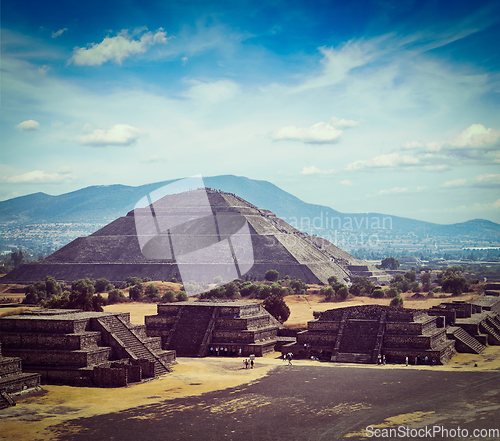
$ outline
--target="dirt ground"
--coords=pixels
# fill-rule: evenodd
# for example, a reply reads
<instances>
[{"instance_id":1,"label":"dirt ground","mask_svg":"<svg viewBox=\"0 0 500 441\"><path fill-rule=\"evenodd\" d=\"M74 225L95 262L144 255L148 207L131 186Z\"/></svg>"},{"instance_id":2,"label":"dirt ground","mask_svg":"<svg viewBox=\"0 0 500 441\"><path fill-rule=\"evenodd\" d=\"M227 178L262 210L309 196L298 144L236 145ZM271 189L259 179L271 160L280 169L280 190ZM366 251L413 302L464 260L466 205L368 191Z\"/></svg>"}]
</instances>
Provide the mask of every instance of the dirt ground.
<instances>
[{"instance_id":1,"label":"dirt ground","mask_svg":"<svg viewBox=\"0 0 500 441\"><path fill-rule=\"evenodd\" d=\"M85 420L103 415L114 414L122 412L140 412L134 418L148 418L148 412L141 414L143 406L163 405L175 399L175 405L182 407L183 399L213 392L235 388L240 391L264 378L275 375L276 369L287 365L276 352L257 359L255 369L243 369L242 358L211 357L203 359L179 358L173 373L163 375L157 379L123 388L107 389L47 385L43 386L44 394L40 396L21 398L16 406L0 411L0 440L42 440L67 439L70 434L78 434L79 429L70 429L70 422L81 419ZM458 354L445 366L416 366L388 365L384 366L329 363L307 360L293 360L293 369L304 369L303 387L307 386L307 368L314 368L326 374L333 369L346 375L353 370L364 370L370 378L369 372L392 371L390 383L399 384L398 376L405 372L420 372L422 379L439 372L462 372L466 375L483 372L500 372L500 347L489 347L480 355ZM235 412L241 408L236 401L227 408L225 412ZM244 404L249 397L241 397L239 403ZM105 437L101 439L121 439ZM235 392L228 391L229 396ZM57 436L64 432L62 438Z\"/></svg>"}]
</instances>

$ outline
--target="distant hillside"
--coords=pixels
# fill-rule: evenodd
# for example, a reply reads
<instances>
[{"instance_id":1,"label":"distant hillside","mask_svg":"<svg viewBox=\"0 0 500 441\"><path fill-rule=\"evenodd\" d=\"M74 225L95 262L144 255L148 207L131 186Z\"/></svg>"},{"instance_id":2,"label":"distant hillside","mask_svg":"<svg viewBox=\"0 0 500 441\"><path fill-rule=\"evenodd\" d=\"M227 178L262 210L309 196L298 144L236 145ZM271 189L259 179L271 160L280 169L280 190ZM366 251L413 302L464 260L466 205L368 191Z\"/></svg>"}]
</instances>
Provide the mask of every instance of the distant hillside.
<instances>
[{"instance_id":1,"label":"distant hillside","mask_svg":"<svg viewBox=\"0 0 500 441\"><path fill-rule=\"evenodd\" d=\"M477 241L500 241L500 225L486 220L479 219L448 225L443 225L377 213L365 213L361 214L341 213L329 207L309 204L286 192L270 182L228 175L203 178L207 187L233 193L261 208L269 210L293 225L319 235L326 235L335 230L344 231L371 231L382 229L391 236L440 237L462 238ZM37 193L0 202L0 223L6 226L15 226L62 222L93 223L107 223L131 211L139 199L154 190L175 181L171 180L134 187L122 185L93 186L57 196L52 196L42 193ZM316 226L308 229L306 218Z\"/></svg>"}]
</instances>

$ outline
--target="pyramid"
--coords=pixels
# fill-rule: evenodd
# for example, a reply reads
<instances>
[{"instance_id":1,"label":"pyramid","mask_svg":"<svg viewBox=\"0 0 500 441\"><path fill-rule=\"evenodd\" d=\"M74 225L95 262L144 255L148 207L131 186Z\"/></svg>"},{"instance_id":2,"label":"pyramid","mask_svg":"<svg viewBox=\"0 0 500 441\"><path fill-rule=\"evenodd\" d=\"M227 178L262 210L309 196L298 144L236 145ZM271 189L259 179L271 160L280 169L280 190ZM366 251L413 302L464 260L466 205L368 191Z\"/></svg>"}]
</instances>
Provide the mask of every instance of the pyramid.
<instances>
[{"instance_id":1,"label":"pyramid","mask_svg":"<svg viewBox=\"0 0 500 441\"><path fill-rule=\"evenodd\" d=\"M242 224L251 239L251 251L238 261L239 270L236 276L246 280L262 280L266 271L272 269L277 270L282 278L287 274L292 279L300 279L307 283L327 283L329 276L336 276L338 280L346 283L354 276L356 267L376 275L374 268L359 260L324 239L307 235L293 227L268 210L260 209L234 194L205 188L190 191L187 199L181 194L165 195L152 204L150 196L142 198L150 204L145 203L87 237L77 238L42 261L22 265L3 278L3 283L30 283L52 276L59 280L70 281L86 277L107 279L113 282L123 282L129 275L141 278L149 277L153 280L170 280L173 276L180 280L179 252L186 256L191 256L187 238L196 238L197 247L213 245L212 275L215 267L226 282L234 278L234 263L217 255L222 240L227 232L243 231ZM201 222L195 219L196 205L204 194L208 199L211 217L216 218L216 230L211 222ZM241 235L233 234L233 256L241 255L239 249L245 245ZM168 233L155 234L156 230L149 233L145 225L149 223L157 228L163 221L169 225ZM184 274L199 272L203 266L199 264L191 267L183 262ZM174 209L177 217L173 220L168 215ZM177 260L172 256L176 250Z\"/></svg>"}]
</instances>

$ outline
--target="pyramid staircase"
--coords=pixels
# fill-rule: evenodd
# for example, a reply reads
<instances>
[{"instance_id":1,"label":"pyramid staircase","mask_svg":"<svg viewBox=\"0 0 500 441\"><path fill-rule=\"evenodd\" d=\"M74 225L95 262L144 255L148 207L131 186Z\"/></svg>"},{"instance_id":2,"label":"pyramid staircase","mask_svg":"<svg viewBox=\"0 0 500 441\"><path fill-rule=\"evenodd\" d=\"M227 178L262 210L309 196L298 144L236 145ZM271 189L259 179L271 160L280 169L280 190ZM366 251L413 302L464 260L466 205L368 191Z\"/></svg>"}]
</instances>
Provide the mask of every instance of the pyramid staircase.
<instances>
[{"instance_id":1,"label":"pyramid staircase","mask_svg":"<svg viewBox=\"0 0 500 441\"><path fill-rule=\"evenodd\" d=\"M498 326L495 322L490 316L486 316L480 323L479 328L484 332L488 334L488 343L496 345L500 345L500 330Z\"/></svg>"},{"instance_id":2,"label":"pyramid staircase","mask_svg":"<svg viewBox=\"0 0 500 441\"><path fill-rule=\"evenodd\" d=\"M475 338L468 333L463 329L459 327L453 326L447 327L447 337L450 339L454 339L457 350L461 352L466 352L479 354L487 347L482 344Z\"/></svg>"},{"instance_id":3,"label":"pyramid staircase","mask_svg":"<svg viewBox=\"0 0 500 441\"><path fill-rule=\"evenodd\" d=\"M158 348L153 348L154 345L161 347L161 339L157 338L151 338L142 336L136 331L132 325L116 315L96 319L103 331L107 333L114 341L126 354L123 354L125 358L129 358L133 360L146 360L154 364L154 369L153 376L156 376L172 372L170 366L162 359L161 355L167 355L168 351L158 352Z\"/></svg>"},{"instance_id":4,"label":"pyramid staircase","mask_svg":"<svg viewBox=\"0 0 500 441\"><path fill-rule=\"evenodd\" d=\"M210 324L213 328L215 321L214 317L216 306L191 306L188 308L181 307L176 318L175 326L172 330L171 339L169 334L169 340L168 349L175 349L177 356L190 357L198 357L209 344L207 334L211 334Z\"/></svg>"},{"instance_id":5,"label":"pyramid staircase","mask_svg":"<svg viewBox=\"0 0 500 441\"><path fill-rule=\"evenodd\" d=\"M379 321L371 320L351 319L347 319L341 335L339 339L338 352L334 361L341 362L368 363L372 362L373 355L374 351L375 353L379 327L380 329Z\"/></svg>"}]
</instances>

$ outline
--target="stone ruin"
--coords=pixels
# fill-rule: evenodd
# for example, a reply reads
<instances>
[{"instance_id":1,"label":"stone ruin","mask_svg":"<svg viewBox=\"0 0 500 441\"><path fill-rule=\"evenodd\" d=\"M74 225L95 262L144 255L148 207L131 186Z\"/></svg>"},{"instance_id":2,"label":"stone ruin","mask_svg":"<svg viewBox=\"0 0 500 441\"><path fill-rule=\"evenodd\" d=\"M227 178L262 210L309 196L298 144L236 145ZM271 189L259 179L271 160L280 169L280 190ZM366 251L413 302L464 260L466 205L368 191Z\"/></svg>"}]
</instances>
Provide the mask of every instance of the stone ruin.
<instances>
[{"instance_id":1,"label":"stone ruin","mask_svg":"<svg viewBox=\"0 0 500 441\"><path fill-rule=\"evenodd\" d=\"M500 297L494 296L483 296L469 303L461 301L455 301L447 303L443 303L428 310L429 314L438 315L445 317L447 328L446 327L448 338L455 340L455 346L459 352L480 353L489 345L500 345Z\"/></svg>"},{"instance_id":2,"label":"stone ruin","mask_svg":"<svg viewBox=\"0 0 500 441\"><path fill-rule=\"evenodd\" d=\"M146 208L133 210L89 236L76 239L40 262L25 263L2 278L3 283L32 283L53 275L57 280L71 281L86 277L105 278L114 283L123 282L128 276L149 277L153 280L169 280L174 277L180 280L180 272L175 260L166 258L148 258L142 253L136 230L136 223L141 224L151 217L169 216L171 211L179 217L196 210L195 206L184 206L186 198L175 195L167 195ZM375 282L389 281L389 276L363 261L357 259L324 239L311 236L298 230L269 211L261 209L233 194L209 189L200 189L206 193L212 211L219 219L236 215L248 222L253 251L253 262L247 264L252 268L241 277L250 280L263 280L265 272L270 269L276 269L282 276L289 275L291 279L300 279L306 283L327 283L329 276L334 276L343 283L347 283L357 275L367 275ZM199 242L210 244L216 243L220 238L212 229L187 227L178 233L191 234ZM213 264L219 265L221 277L228 272L227 263L214 259ZM156 238L164 237L166 241L176 237L176 231L169 230L170 239L160 234Z\"/></svg>"},{"instance_id":3,"label":"stone ruin","mask_svg":"<svg viewBox=\"0 0 500 441\"><path fill-rule=\"evenodd\" d=\"M260 356L275 350L280 350L281 346L296 339L287 335L287 330L258 303L236 302L181 302L170 304L157 304L157 315L145 317L146 332L149 337L161 337L162 350L175 350L178 356L189 357L204 357L210 355L247 356L251 355Z\"/></svg>"},{"instance_id":4,"label":"stone ruin","mask_svg":"<svg viewBox=\"0 0 500 441\"><path fill-rule=\"evenodd\" d=\"M489 345L500 345L500 297L484 296L470 303L458 301L443 303L427 310L408 309L376 305L367 305L333 309L321 313L318 319L308 322L306 331L297 333L297 342L284 345L281 350L283 354L292 353L295 357L304 358L313 357L338 362L377 363L380 357L385 357L387 362L406 363L406 356L411 364L425 364L444 364L457 352L480 353Z\"/></svg>"},{"instance_id":5,"label":"stone ruin","mask_svg":"<svg viewBox=\"0 0 500 441\"><path fill-rule=\"evenodd\" d=\"M2 355L2 345L0 341L0 409L15 405L14 397L21 393L38 389L40 382L40 374L36 373L22 373L22 360L18 357L6 357Z\"/></svg>"},{"instance_id":6,"label":"stone ruin","mask_svg":"<svg viewBox=\"0 0 500 441\"><path fill-rule=\"evenodd\" d=\"M22 360L24 371L36 373L43 383L59 383L73 385L111 387L123 386L170 372L170 365L175 362L175 351L161 350L161 338L147 337L144 326L131 325L129 313L84 312L77 310L33 310L24 312L17 316L11 316L0 319L0 341L4 355Z\"/></svg>"},{"instance_id":7,"label":"stone ruin","mask_svg":"<svg viewBox=\"0 0 500 441\"><path fill-rule=\"evenodd\" d=\"M295 357L312 357L339 362L376 363L380 355L390 362L404 362L407 356L413 363L416 357L422 363L427 359L429 363L446 363L455 353L454 342L447 339L443 321L437 317L428 315L425 311L375 305L363 305L329 310L322 313L318 319L308 322L308 330L297 333L297 343L283 346L282 350L283 354L292 352Z\"/></svg>"}]
</instances>

